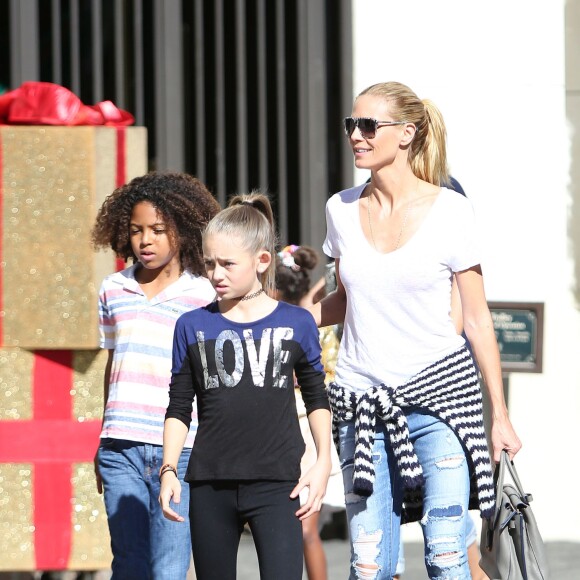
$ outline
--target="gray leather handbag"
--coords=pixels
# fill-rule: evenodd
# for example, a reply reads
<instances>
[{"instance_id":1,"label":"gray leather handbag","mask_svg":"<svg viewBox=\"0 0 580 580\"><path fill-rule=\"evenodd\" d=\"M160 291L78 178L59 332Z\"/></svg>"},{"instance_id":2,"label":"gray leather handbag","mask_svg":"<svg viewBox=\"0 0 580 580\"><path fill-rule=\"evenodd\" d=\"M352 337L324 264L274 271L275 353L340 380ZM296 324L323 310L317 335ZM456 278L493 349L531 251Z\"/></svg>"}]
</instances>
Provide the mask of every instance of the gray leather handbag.
<instances>
[{"instance_id":1,"label":"gray leather handbag","mask_svg":"<svg viewBox=\"0 0 580 580\"><path fill-rule=\"evenodd\" d=\"M495 469L494 478L496 490L496 507L494 517L483 520L480 549L481 553L480 567L484 570L491 580L545 580L549 578L547 563L543 541L539 532L530 504L532 495L524 492L515 468L506 451L502 451L500 465ZM514 484L503 482L507 470Z\"/></svg>"}]
</instances>

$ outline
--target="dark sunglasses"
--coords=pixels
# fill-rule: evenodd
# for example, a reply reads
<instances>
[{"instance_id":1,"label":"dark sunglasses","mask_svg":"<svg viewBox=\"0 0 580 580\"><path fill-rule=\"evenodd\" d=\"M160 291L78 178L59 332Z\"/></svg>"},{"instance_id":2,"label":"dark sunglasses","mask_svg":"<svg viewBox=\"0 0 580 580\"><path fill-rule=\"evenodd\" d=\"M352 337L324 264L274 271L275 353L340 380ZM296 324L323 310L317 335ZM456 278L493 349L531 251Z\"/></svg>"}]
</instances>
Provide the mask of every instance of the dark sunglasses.
<instances>
[{"instance_id":1,"label":"dark sunglasses","mask_svg":"<svg viewBox=\"0 0 580 580\"><path fill-rule=\"evenodd\" d=\"M373 139L379 127L392 125L402 125L407 123L404 121L380 121L373 118L361 117L362 118L347 117L343 119L343 123L346 136L349 138L357 127L364 139Z\"/></svg>"}]
</instances>

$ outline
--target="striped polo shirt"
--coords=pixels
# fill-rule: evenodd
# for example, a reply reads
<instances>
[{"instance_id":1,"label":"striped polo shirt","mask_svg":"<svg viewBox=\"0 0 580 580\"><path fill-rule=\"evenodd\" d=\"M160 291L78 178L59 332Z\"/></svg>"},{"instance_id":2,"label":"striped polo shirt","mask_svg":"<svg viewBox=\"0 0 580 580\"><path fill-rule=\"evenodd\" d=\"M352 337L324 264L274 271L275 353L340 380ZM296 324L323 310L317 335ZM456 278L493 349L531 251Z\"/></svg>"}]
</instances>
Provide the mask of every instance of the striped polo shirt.
<instances>
[{"instance_id":1,"label":"striped polo shirt","mask_svg":"<svg viewBox=\"0 0 580 580\"><path fill-rule=\"evenodd\" d=\"M184 272L178 280L150 300L145 295L135 278L137 264L109 276L103 282L99 293L100 342L101 348L114 350L110 379L108 400L106 404L101 438L113 438L162 445L164 420L169 398L168 392L171 375L173 333L177 319L184 313L207 304L215 297L215 292L207 279ZM192 447L197 425L197 412L193 404L191 426L185 446Z\"/></svg>"}]
</instances>

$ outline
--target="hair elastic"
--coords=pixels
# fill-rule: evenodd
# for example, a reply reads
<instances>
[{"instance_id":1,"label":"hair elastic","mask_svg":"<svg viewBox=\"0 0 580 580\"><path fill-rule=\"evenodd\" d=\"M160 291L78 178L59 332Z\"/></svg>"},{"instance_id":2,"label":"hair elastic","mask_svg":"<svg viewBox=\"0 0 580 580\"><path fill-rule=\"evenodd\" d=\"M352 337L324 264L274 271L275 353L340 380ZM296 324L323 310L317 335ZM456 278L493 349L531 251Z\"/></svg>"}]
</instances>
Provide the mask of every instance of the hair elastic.
<instances>
[{"instance_id":1,"label":"hair elastic","mask_svg":"<svg viewBox=\"0 0 580 580\"><path fill-rule=\"evenodd\" d=\"M287 267L294 271L298 271L301 269L299 265L295 263L293 253L301 247L297 245L288 245L281 250L278 254L282 264Z\"/></svg>"}]
</instances>

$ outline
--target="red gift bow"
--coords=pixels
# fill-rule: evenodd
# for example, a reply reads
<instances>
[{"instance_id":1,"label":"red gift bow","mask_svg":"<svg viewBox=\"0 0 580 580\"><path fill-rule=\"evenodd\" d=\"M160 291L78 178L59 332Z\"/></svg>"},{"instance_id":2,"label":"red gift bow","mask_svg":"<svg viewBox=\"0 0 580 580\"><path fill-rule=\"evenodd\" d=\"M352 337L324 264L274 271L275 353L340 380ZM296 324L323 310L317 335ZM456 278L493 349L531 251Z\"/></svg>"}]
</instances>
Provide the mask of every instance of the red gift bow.
<instances>
[{"instance_id":1,"label":"red gift bow","mask_svg":"<svg viewBox=\"0 0 580 580\"><path fill-rule=\"evenodd\" d=\"M133 115L116 107L111 101L103 101L91 106L83 104L81 100L67 88L53 83L30 81L24 83L18 88L0 96L0 124L49 125L62 125L66 126L87 125L125 126L133 124L135 120Z\"/></svg>"}]
</instances>

